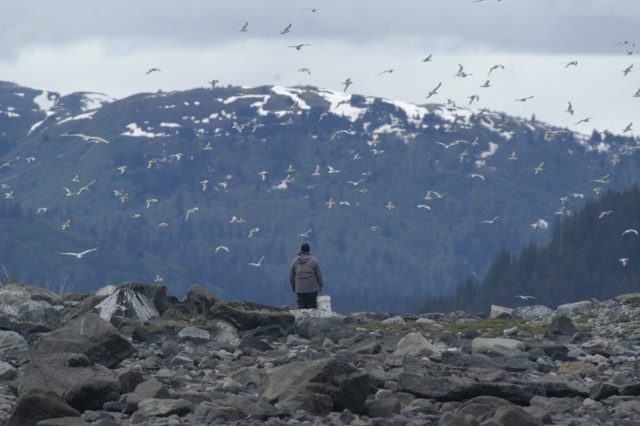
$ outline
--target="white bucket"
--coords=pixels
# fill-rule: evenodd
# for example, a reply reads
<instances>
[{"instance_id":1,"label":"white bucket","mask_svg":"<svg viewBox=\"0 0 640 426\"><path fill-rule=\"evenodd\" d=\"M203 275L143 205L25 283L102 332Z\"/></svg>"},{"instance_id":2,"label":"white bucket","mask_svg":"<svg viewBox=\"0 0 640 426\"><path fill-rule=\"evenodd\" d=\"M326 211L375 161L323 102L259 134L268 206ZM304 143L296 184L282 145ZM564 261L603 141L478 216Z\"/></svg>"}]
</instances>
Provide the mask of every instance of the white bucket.
<instances>
[{"instance_id":1,"label":"white bucket","mask_svg":"<svg viewBox=\"0 0 640 426\"><path fill-rule=\"evenodd\" d=\"M331 312L331 299L329 295L325 295L321 296L317 296L317 309L322 310L327 312Z\"/></svg>"}]
</instances>

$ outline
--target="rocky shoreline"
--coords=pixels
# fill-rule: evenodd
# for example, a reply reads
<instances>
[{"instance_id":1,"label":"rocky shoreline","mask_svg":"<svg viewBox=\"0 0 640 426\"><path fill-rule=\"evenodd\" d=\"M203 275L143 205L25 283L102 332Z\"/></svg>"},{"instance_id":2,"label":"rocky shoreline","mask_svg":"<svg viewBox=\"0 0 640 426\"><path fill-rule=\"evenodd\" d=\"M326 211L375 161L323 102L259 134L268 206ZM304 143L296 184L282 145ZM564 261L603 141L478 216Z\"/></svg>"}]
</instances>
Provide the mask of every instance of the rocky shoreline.
<instances>
[{"instance_id":1,"label":"rocky shoreline","mask_svg":"<svg viewBox=\"0 0 640 426\"><path fill-rule=\"evenodd\" d=\"M490 317L459 311L446 314L433 313L417 315L356 313L344 316L320 311L282 309L246 302L224 302L199 285L193 285L181 301L171 295L164 284L129 282L101 289L98 293L57 295L41 288L20 284L0 286L0 426L109 425L438 425L442 426L491 425L640 425L640 384L638 380L640 337L640 294L627 294L608 301L589 300L556 307L532 306L510 309L493 306Z\"/></svg>"}]
</instances>

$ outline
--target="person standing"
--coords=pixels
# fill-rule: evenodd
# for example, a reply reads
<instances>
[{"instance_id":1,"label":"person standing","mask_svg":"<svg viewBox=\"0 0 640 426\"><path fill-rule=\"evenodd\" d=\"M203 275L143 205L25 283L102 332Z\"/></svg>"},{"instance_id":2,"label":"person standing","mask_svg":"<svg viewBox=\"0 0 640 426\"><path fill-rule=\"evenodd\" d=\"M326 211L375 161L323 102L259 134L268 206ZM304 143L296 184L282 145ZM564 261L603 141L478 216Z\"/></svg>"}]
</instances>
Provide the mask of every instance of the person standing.
<instances>
[{"instance_id":1,"label":"person standing","mask_svg":"<svg viewBox=\"0 0 640 426\"><path fill-rule=\"evenodd\" d=\"M317 299L318 292L323 293L324 285L323 277L320 265L317 259L310 254L310 247L308 243L303 243L297 257L292 260L289 272L289 279L292 292L297 292L297 301L299 309L317 309Z\"/></svg>"}]
</instances>

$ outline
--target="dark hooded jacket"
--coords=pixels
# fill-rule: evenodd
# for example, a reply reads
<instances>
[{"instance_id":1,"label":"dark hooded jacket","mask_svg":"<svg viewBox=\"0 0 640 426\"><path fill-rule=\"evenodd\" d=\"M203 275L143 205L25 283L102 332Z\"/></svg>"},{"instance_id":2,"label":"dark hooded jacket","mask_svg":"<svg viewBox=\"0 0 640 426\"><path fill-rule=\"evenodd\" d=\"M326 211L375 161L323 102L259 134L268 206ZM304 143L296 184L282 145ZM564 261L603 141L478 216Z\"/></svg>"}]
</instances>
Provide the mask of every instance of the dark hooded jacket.
<instances>
[{"instance_id":1,"label":"dark hooded jacket","mask_svg":"<svg viewBox=\"0 0 640 426\"><path fill-rule=\"evenodd\" d=\"M289 274L291 289L298 293L309 293L317 291L322 291L324 285L322 272L318 260L312 256L307 252L301 252L292 262L290 267Z\"/></svg>"}]
</instances>

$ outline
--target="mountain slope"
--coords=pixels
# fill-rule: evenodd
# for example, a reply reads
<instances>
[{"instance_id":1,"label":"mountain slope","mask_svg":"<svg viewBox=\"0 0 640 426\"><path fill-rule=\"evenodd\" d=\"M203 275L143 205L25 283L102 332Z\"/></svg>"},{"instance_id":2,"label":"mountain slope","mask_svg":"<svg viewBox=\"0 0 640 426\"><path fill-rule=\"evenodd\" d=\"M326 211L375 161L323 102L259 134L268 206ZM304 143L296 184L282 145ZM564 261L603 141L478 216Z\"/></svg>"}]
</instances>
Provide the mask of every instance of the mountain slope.
<instances>
[{"instance_id":1,"label":"mountain slope","mask_svg":"<svg viewBox=\"0 0 640 426\"><path fill-rule=\"evenodd\" d=\"M273 304L294 303L287 285L287 270L301 243L307 241L323 266L332 303L339 312L359 310L409 310L426 295L453 292L456 282L473 273L482 276L499 250L518 250L530 242L547 243L556 211L566 215L585 203L577 194L594 197L594 188L625 188L636 181L638 174L634 139L610 135L603 142L599 133L587 136L564 131L545 141L552 126L503 114L444 105L418 105L309 87L262 86L249 90L235 87L170 93L138 94L84 111L81 93L62 97L60 110L42 111L27 103L27 89L13 87L0 98L7 106L18 89L26 94L12 112L30 120L2 119L11 130L1 159L11 163L0 170L0 179L26 212L48 206L46 219L58 226L73 217L72 233L94 233L129 247L130 251L150 252L187 270L187 280L222 289L231 297ZM111 143L93 143L73 134L97 136ZM261 268L247 265L266 255ZM592 182L612 172L607 184ZM246 219L245 223L230 223L233 216ZM297 235L313 228L307 239ZM560 197L569 197L562 211ZM124 203L115 193L127 194ZM231 250L214 252L221 245ZM541 223L537 232L529 224ZM515 150L518 160L509 160ZM542 172L533 172L543 162ZM187 218L187 210L198 208ZM252 228L260 230L248 238Z\"/></svg>"},{"instance_id":2,"label":"mountain slope","mask_svg":"<svg viewBox=\"0 0 640 426\"><path fill-rule=\"evenodd\" d=\"M521 250L517 257L505 250L496 256L485 278L480 282L471 278L459 283L456 293L447 297L432 298L420 308L427 311L447 311L461 309L473 311L488 311L491 304L506 306L517 306L528 303L514 296L520 295L533 296L536 302L549 307L594 297L600 300L606 300L620 294L637 291L637 284L640 279L640 239L637 233L640 228L640 218L637 213L640 206L640 189L635 185L622 192L607 190L598 201L589 201L575 214L561 221L554 230L553 237L549 244L542 247L531 245Z\"/></svg>"}]
</instances>

